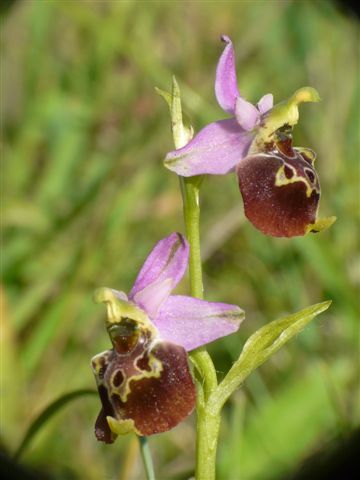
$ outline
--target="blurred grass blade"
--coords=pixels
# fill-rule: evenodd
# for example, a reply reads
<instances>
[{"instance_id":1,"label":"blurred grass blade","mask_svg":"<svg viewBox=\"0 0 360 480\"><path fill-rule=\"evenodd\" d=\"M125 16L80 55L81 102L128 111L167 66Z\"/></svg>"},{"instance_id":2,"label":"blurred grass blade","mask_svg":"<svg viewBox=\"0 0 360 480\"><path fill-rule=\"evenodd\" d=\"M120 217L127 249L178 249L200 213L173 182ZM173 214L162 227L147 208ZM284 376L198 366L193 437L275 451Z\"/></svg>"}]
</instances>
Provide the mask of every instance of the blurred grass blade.
<instances>
[{"instance_id":1,"label":"blurred grass blade","mask_svg":"<svg viewBox=\"0 0 360 480\"><path fill-rule=\"evenodd\" d=\"M55 414L70 402L80 397L91 395L97 395L97 391L90 389L80 389L63 395L53 402L47 407L40 414L32 423L29 427L21 443L15 453L13 457L17 460L23 453L33 438L46 422L52 418L54 414Z\"/></svg>"},{"instance_id":2,"label":"blurred grass blade","mask_svg":"<svg viewBox=\"0 0 360 480\"><path fill-rule=\"evenodd\" d=\"M252 372L267 360L270 356L276 352L289 340L303 330L308 323L315 317L329 308L331 301L326 301L306 308L296 313L274 321L261 328L252 335L246 342L239 358L234 364L209 400L209 408L215 411L221 408L229 397L243 382Z\"/></svg>"}]
</instances>

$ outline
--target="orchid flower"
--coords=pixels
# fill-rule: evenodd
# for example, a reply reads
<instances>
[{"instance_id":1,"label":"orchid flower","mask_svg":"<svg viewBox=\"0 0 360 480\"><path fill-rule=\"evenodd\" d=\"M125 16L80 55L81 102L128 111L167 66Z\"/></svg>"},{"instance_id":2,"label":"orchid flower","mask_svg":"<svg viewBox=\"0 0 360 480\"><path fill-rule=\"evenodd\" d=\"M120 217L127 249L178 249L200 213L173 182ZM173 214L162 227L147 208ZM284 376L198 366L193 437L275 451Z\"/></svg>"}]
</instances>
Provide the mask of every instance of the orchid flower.
<instances>
[{"instance_id":1,"label":"orchid flower","mask_svg":"<svg viewBox=\"0 0 360 480\"><path fill-rule=\"evenodd\" d=\"M165 166L179 175L186 177L204 174L221 175L236 171L244 204L245 214L257 229L268 235L289 237L319 231L331 225L335 220L335 216L317 221L317 213L320 194L320 186L318 177L314 167L315 153L308 148L293 148L292 143L292 129L299 119L298 105L303 102L316 102L320 100L317 91L310 87L304 87L295 92L288 100L273 106L273 95L269 93L265 95L254 105L243 98L238 90L235 66L235 55L233 45L229 37L223 35L222 39L226 44L217 66L215 85L216 98L223 110L233 116L229 119L217 121L206 126L188 143L183 147L167 154L165 161Z\"/></svg>"},{"instance_id":2,"label":"orchid flower","mask_svg":"<svg viewBox=\"0 0 360 480\"><path fill-rule=\"evenodd\" d=\"M118 435L134 431L140 435L149 435L166 431L174 427L193 411L195 403L195 386L189 369L187 352L236 331L244 317L244 312L238 306L221 303L214 303L186 296L169 295L184 275L189 259L189 246L182 234L174 233L157 243L142 267L129 295L109 288L102 288L96 291L94 300L107 304L106 326L113 348L93 357L92 365L102 405L95 427L95 434L98 440L111 444Z\"/></svg>"}]
</instances>

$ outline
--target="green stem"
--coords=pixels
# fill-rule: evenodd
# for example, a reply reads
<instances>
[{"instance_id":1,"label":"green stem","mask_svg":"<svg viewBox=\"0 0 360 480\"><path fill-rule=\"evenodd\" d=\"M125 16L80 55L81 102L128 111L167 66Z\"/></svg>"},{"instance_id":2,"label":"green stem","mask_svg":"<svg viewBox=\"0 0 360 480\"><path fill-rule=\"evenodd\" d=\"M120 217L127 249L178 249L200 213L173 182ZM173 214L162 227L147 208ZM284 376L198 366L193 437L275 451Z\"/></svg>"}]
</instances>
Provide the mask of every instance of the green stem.
<instances>
[{"instance_id":1,"label":"green stem","mask_svg":"<svg viewBox=\"0 0 360 480\"><path fill-rule=\"evenodd\" d=\"M190 252L189 266L190 280L190 289L192 296L202 299L203 297L203 286L201 260L200 247L200 237L199 228L200 216L199 193L199 189L202 177L180 177L180 184L183 200L183 211L187 238L191 247Z\"/></svg>"},{"instance_id":2,"label":"green stem","mask_svg":"<svg viewBox=\"0 0 360 480\"><path fill-rule=\"evenodd\" d=\"M199 226L200 218L199 189L201 181L201 177L187 177L189 178L180 177L180 183L183 200L183 211L185 224L186 234L190 247L189 269L190 277L190 292L193 297L203 299L203 289L202 272L200 248L200 235ZM190 355L204 382L203 387L204 393L205 402L217 385L217 378L215 368L211 359L205 348L199 348L192 352Z\"/></svg>"},{"instance_id":3,"label":"green stem","mask_svg":"<svg viewBox=\"0 0 360 480\"><path fill-rule=\"evenodd\" d=\"M197 450L195 476L197 480L215 480L216 470L216 459L217 445L221 418L220 413L212 416L206 407L206 405L197 405L197 440L196 444Z\"/></svg>"},{"instance_id":4,"label":"green stem","mask_svg":"<svg viewBox=\"0 0 360 480\"><path fill-rule=\"evenodd\" d=\"M199 348L189 354L201 379L197 384L197 398L196 402L197 420L196 449L196 480L215 480L216 449L220 423L220 411L213 416L207 407L207 400L217 387L217 377L214 365L210 356L205 348ZM189 269L190 277L190 290L193 297L203 299L203 291L202 270L200 250L200 231L199 226L200 218L199 189L202 179L199 175L186 178L180 177L180 185L183 201L183 210L186 234L190 247ZM180 93L175 77L173 77L172 94L157 90L166 100L170 108L172 129L175 147L179 149L188 143L192 137L193 132L192 128L186 127L183 123Z\"/></svg>"},{"instance_id":5,"label":"green stem","mask_svg":"<svg viewBox=\"0 0 360 480\"><path fill-rule=\"evenodd\" d=\"M139 436L138 439L139 439L141 455L147 480L155 480L155 476L153 464L150 450L149 445L147 439L147 437L143 436Z\"/></svg>"},{"instance_id":6,"label":"green stem","mask_svg":"<svg viewBox=\"0 0 360 480\"><path fill-rule=\"evenodd\" d=\"M196 480L211 480L215 479L216 464L216 452L220 421L220 412L215 415L211 415L207 408L207 400L217 387L217 378L214 365L210 356L204 347L195 350L189 354L201 377L201 384L198 382L197 405L196 466ZM198 298L203 298L203 290L202 271L200 249L200 231L199 226L200 218L199 189L202 177L190 177L188 178L180 178L180 183L183 200L183 209L186 232L186 235L190 245L190 257L189 262L190 284L191 295Z\"/></svg>"}]
</instances>

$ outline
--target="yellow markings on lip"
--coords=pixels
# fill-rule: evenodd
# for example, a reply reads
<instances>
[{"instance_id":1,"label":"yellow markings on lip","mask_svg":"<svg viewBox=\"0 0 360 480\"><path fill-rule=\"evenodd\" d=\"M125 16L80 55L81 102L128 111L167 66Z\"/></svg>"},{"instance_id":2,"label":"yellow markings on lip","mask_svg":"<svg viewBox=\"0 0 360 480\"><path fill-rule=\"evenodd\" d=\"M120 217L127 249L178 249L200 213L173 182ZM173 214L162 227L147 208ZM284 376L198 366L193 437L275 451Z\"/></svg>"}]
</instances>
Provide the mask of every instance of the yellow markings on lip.
<instances>
[{"instance_id":1,"label":"yellow markings on lip","mask_svg":"<svg viewBox=\"0 0 360 480\"><path fill-rule=\"evenodd\" d=\"M132 367L132 371L127 371L126 365L126 359L123 367L116 369L109 382L105 383L99 374L104 362L102 358L105 352L96 356L92 360L92 366L98 385L103 385L107 388L109 397L114 394L118 396L124 404L125 403L131 390L130 385L131 380L137 381L147 378L156 378L160 377L163 367L162 362L155 357L150 351L156 340L153 340L147 348L143 348L137 357L131 357L130 353L124 356ZM94 297L95 303L105 303L107 308L107 315L106 324L108 331L116 325L120 325L122 320L125 318L132 320L137 324L140 332L150 332L150 339L156 339L158 335L156 327L154 326L145 312L132 302L120 299L116 296L113 290L109 288L101 288L95 291ZM144 353L148 354L149 358L148 363L151 370L142 370L136 365ZM114 384L114 377L119 370L123 375L124 379L117 388Z\"/></svg>"},{"instance_id":2,"label":"yellow markings on lip","mask_svg":"<svg viewBox=\"0 0 360 480\"><path fill-rule=\"evenodd\" d=\"M294 147L294 150L306 156L310 161L312 165L314 165L316 158L316 154L312 149L303 147Z\"/></svg>"},{"instance_id":3,"label":"yellow markings on lip","mask_svg":"<svg viewBox=\"0 0 360 480\"><path fill-rule=\"evenodd\" d=\"M328 228L332 225L334 224L338 217L334 216L329 216L331 217L320 218L322 219L317 219L315 223L308 225L306 230L306 234L311 232L313 233L317 233Z\"/></svg>"},{"instance_id":4,"label":"yellow markings on lip","mask_svg":"<svg viewBox=\"0 0 360 480\"><path fill-rule=\"evenodd\" d=\"M91 359L91 367L95 377L97 385L103 385L104 381L100 374L101 373L101 369L104 369L104 372L107 365L107 361L112 351L108 350L98 354Z\"/></svg>"},{"instance_id":5,"label":"yellow markings on lip","mask_svg":"<svg viewBox=\"0 0 360 480\"><path fill-rule=\"evenodd\" d=\"M131 432L135 432L136 434L141 435L137 429L136 429L134 421L132 419L118 420L110 416L107 416L106 419L110 429L115 435L123 435L127 434Z\"/></svg>"},{"instance_id":6,"label":"yellow markings on lip","mask_svg":"<svg viewBox=\"0 0 360 480\"><path fill-rule=\"evenodd\" d=\"M117 369L112 376L110 382L110 393L113 394L118 395L124 404L127 400L128 396L131 392L130 381L138 381L147 378L159 378L163 370L163 366L161 361L154 356L156 355L149 353L150 347L149 350L145 350L139 355L133 359L130 360L133 362L134 368L140 373L127 377L126 372L122 369ZM138 360L140 360L144 352L148 352L149 358L149 362L150 370L141 370L137 365ZM118 386L120 387L115 387L113 383L115 375L120 370L123 375L125 380Z\"/></svg>"},{"instance_id":7,"label":"yellow markings on lip","mask_svg":"<svg viewBox=\"0 0 360 480\"><path fill-rule=\"evenodd\" d=\"M292 178L287 178L285 174L285 165L282 165L278 170L275 177L275 186L279 187L299 182L303 182L306 187L306 195L309 199L314 190L319 193L317 189L311 186L307 180L303 177L297 175L296 170L292 166L287 164L286 166L292 170L293 174Z\"/></svg>"}]
</instances>

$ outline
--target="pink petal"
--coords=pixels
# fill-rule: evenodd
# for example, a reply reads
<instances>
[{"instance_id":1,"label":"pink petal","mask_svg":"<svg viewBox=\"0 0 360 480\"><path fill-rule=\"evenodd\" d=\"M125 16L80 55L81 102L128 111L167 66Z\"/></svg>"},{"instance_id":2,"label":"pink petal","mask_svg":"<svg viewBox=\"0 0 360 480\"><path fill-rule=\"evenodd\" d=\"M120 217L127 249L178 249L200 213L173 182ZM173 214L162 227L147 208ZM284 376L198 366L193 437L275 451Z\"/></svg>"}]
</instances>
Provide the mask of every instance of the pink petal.
<instances>
[{"instance_id":1,"label":"pink petal","mask_svg":"<svg viewBox=\"0 0 360 480\"><path fill-rule=\"evenodd\" d=\"M162 305L156 318L153 320L160 333L161 339L166 340L181 345L189 351L237 331L241 322L244 318L244 311L237 306L227 304L210 302L186 296L170 296Z\"/></svg>"},{"instance_id":2,"label":"pink petal","mask_svg":"<svg viewBox=\"0 0 360 480\"><path fill-rule=\"evenodd\" d=\"M129 295L129 300L139 301L143 309L147 311L147 306L149 309L149 314L156 312L158 307L167 297L172 289L176 286L183 276L186 270L188 264L189 248L187 241L180 233L172 233L172 234L158 242L147 258L143 266L140 271L132 289Z\"/></svg>"},{"instance_id":3,"label":"pink petal","mask_svg":"<svg viewBox=\"0 0 360 480\"><path fill-rule=\"evenodd\" d=\"M173 289L173 282L172 278L168 278L164 280L159 280L152 283L134 295L133 300L134 302L147 312L148 316L152 319L155 318L162 303L168 298L170 294Z\"/></svg>"},{"instance_id":4,"label":"pink petal","mask_svg":"<svg viewBox=\"0 0 360 480\"><path fill-rule=\"evenodd\" d=\"M236 119L241 128L247 131L252 130L255 126L260 117L260 114L257 108L252 104L241 97L238 97L236 100L235 113Z\"/></svg>"},{"instance_id":5,"label":"pink petal","mask_svg":"<svg viewBox=\"0 0 360 480\"><path fill-rule=\"evenodd\" d=\"M261 115L262 114L263 114L270 110L273 106L273 95L271 94L266 94L261 98L257 104L258 109Z\"/></svg>"},{"instance_id":6,"label":"pink petal","mask_svg":"<svg viewBox=\"0 0 360 480\"><path fill-rule=\"evenodd\" d=\"M216 71L215 90L215 95L220 106L227 112L233 114L234 112L236 98L240 96L237 85L237 81L235 65L235 54L232 43L229 37L224 35L220 38L227 44L219 60Z\"/></svg>"},{"instance_id":7,"label":"pink petal","mask_svg":"<svg viewBox=\"0 0 360 480\"><path fill-rule=\"evenodd\" d=\"M249 147L253 139L254 135L245 131L240 127L235 119L229 119L212 123L203 128L185 147L168 153L165 160L165 166L179 175L185 177L203 174L227 174L234 170L237 164L247 153Z\"/></svg>"}]
</instances>

